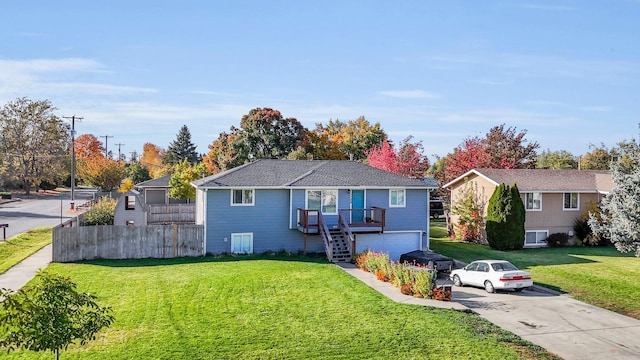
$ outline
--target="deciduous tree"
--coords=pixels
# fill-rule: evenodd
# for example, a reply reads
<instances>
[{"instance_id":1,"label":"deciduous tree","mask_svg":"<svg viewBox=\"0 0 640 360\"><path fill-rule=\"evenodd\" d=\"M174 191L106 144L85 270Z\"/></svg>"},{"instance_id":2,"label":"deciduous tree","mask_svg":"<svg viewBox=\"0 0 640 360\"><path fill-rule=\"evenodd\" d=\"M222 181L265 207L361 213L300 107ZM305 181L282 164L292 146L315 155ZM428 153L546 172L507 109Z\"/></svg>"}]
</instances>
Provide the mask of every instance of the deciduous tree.
<instances>
[{"instance_id":1,"label":"deciduous tree","mask_svg":"<svg viewBox=\"0 0 640 360\"><path fill-rule=\"evenodd\" d=\"M80 175L86 183L99 188L103 191L111 191L119 188L122 181L125 177L125 166L123 162L108 158L103 157L83 161Z\"/></svg>"},{"instance_id":2,"label":"deciduous tree","mask_svg":"<svg viewBox=\"0 0 640 360\"><path fill-rule=\"evenodd\" d=\"M569 152L565 150L553 151L548 149L537 155L536 161L536 168L543 169L578 169L578 162L574 156Z\"/></svg>"},{"instance_id":3,"label":"deciduous tree","mask_svg":"<svg viewBox=\"0 0 640 360\"><path fill-rule=\"evenodd\" d=\"M633 252L636 257L640 257L640 208L637 204L640 204L640 144L635 141L627 141L619 144L621 156L611 163L611 172L615 186L613 190L601 201L601 214L600 219L594 214L590 215L589 224L594 234L609 239L620 252Z\"/></svg>"},{"instance_id":4,"label":"deciduous tree","mask_svg":"<svg viewBox=\"0 0 640 360\"><path fill-rule=\"evenodd\" d=\"M344 122L337 120L330 120L326 126L321 124L316 124L316 133L325 133L337 143L340 150L347 158L355 160L362 160L366 159L366 152L377 146L381 146L382 142L388 138L387 134L383 131L379 123L371 124L363 115L357 119Z\"/></svg>"},{"instance_id":5,"label":"deciduous tree","mask_svg":"<svg viewBox=\"0 0 640 360\"><path fill-rule=\"evenodd\" d=\"M158 178L163 176L169 173L171 169L171 165L164 164L163 160L165 156L165 151L160 147L154 144L150 143L145 143L143 146L143 153L140 159L140 164L146 168L152 178Z\"/></svg>"},{"instance_id":6,"label":"deciduous tree","mask_svg":"<svg viewBox=\"0 0 640 360\"><path fill-rule=\"evenodd\" d=\"M538 142L526 143L528 142L525 138L527 131L525 130L518 132L515 127L509 127L505 129L505 123L490 129L486 136L486 141L487 153L491 156L490 168L515 169L533 169L536 165L536 150L539 146Z\"/></svg>"},{"instance_id":7,"label":"deciduous tree","mask_svg":"<svg viewBox=\"0 0 640 360\"><path fill-rule=\"evenodd\" d=\"M190 199L195 200L195 189L191 184L191 182L204 176L207 175L207 166L202 163L191 165L186 158L176 165L172 174L169 184L170 186L169 197L176 199Z\"/></svg>"},{"instance_id":8,"label":"deciduous tree","mask_svg":"<svg viewBox=\"0 0 640 360\"><path fill-rule=\"evenodd\" d=\"M475 168L486 168L490 167L491 161L491 156L488 154L486 145L484 140L477 137L468 138L458 147L454 148L453 153L448 154L444 159L444 169L443 184L449 182L468 171Z\"/></svg>"},{"instance_id":9,"label":"deciduous tree","mask_svg":"<svg viewBox=\"0 0 640 360\"><path fill-rule=\"evenodd\" d=\"M10 351L20 348L33 351L52 351L58 360L60 351L79 340L81 346L94 339L99 331L110 326L114 319L110 307L101 306L97 303L94 295L78 292L76 284L66 277L52 273L40 271L36 278L35 283L27 285L16 292L12 292L5 289L0 289L0 298L5 298L0 303L0 346Z\"/></svg>"},{"instance_id":10,"label":"deciduous tree","mask_svg":"<svg viewBox=\"0 0 640 360\"><path fill-rule=\"evenodd\" d=\"M131 179L134 185L151 179L148 169L140 164L139 162L135 161L131 161L125 165L125 174L127 178Z\"/></svg>"},{"instance_id":11,"label":"deciduous tree","mask_svg":"<svg viewBox=\"0 0 640 360\"><path fill-rule=\"evenodd\" d=\"M585 154L581 157L580 162L580 168L583 170L609 170L612 162L616 160L619 156L619 150L615 149L616 148L608 149L605 144L601 143L600 147L596 147L596 146L592 144L588 147L591 149L591 152Z\"/></svg>"},{"instance_id":12,"label":"deciduous tree","mask_svg":"<svg viewBox=\"0 0 640 360\"><path fill-rule=\"evenodd\" d=\"M84 159L91 159L100 157L104 157L105 149L101 142L97 138L97 137L91 134L83 134L75 139L75 146L76 158L81 160Z\"/></svg>"},{"instance_id":13,"label":"deciduous tree","mask_svg":"<svg viewBox=\"0 0 640 360\"><path fill-rule=\"evenodd\" d=\"M0 110L0 151L3 155L5 164L12 170L8 173L12 179L20 182L26 194L30 193L32 186L38 186L43 180L55 183L59 182L62 173L67 173L66 167L70 153L70 145L69 126L53 113L57 109L47 100L33 101L23 97L8 103Z\"/></svg>"},{"instance_id":14,"label":"deciduous tree","mask_svg":"<svg viewBox=\"0 0 640 360\"><path fill-rule=\"evenodd\" d=\"M423 147L421 142L411 143L413 137L409 136L400 143L400 148L397 152L385 139L381 146L372 148L366 152L368 165L405 176L417 178L423 178L429 166L428 158L423 153Z\"/></svg>"},{"instance_id":15,"label":"deciduous tree","mask_svg":"<svg viewBox=\"0 0 640 360\"><path fill-rule=\"evenodd\" d=\"M163 160L164 164L174 165L186 159L190 164L194 164L199 161L199 156L196 151L196 147L191 140L191 135L187 126L183 125L180 130L175 141L172 142L167 149L166 154Z\"/></svg>"}]
</instances>

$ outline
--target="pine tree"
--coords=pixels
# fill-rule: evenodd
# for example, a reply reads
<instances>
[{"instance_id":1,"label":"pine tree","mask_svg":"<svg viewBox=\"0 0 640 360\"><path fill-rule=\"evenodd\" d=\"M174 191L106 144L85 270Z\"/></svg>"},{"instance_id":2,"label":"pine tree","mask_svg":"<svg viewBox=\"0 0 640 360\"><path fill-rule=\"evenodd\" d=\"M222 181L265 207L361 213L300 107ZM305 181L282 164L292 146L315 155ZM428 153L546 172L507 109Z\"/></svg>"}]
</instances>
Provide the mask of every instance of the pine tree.
<instances>
[{"instance_id":1,"label":"pine tree","mask_svg":"<svg viewBox=\"0 0 640 360\"><path fill-rule=\"evenodd\" d=\"M611 172L615 187L603 200L601 204L602 213L600 218L595 214L590 214L589 224L594 234L610 240L620 252L634 252L636 257L640 257L640 208L637 204L640 204L640 144L635 141L619 143L622 156L611 163Z\"/></svg>"},{"instance_id":2,"label":"pine tree","mask_svg":"<svg viewBox=\"0 0 640 360\"><path fill-rule=\"evenodd\" d=\"M189 130L187 126L183 125L180 130L175 141L170 144L167 150L164 160L164 164L174 165L183 160L187 160L190 164L194 164L199 161L197 152L195 151L196 147L192 142Z\"/></svg>"}]
</instances>

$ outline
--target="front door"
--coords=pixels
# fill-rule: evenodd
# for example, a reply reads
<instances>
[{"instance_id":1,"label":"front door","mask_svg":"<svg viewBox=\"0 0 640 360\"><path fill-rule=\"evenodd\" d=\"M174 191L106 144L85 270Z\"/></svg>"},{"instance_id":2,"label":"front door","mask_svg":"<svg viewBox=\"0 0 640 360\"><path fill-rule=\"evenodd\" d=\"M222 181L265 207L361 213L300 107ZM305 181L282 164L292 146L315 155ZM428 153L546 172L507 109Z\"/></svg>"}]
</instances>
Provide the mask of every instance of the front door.
<instances>
[{"instance_id":1,"label":"front door","mask_svg":"<svg viewBox=\"0 0 640 360\"><path fill-rule=\"evenodd\" d=\"M351 190L351 209L364 209L365 205L365 190ZM365 215L363 210L358 211L351 211L351 223L360 223L364 222Z\"/></svg>"}]
</instances>

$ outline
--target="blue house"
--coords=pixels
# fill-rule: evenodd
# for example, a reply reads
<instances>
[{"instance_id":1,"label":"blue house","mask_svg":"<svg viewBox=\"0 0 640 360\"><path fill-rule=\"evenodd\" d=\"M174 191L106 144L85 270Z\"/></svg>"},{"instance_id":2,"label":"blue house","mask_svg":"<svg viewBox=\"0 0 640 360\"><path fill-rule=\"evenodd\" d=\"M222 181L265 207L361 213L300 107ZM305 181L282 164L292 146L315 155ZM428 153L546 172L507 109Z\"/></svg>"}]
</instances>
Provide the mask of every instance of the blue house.
<instances>
[{"instance_id":1,"label":"blue house","mask_svg":"<svg viewBox=\"0 0 640 360\"><path fill-rule=\"evenodd\" d=\"M196 224L204 225L206 253L257 253L283 250L293 252L325 252L331 261L349 261L353 254L369 249L388 252L391 258L397 260L402 253L418 249L428 249L429 229L429 193L434 187L419 179L405 177L378 169L358 162L333 160L259 160L192 182L196 190Z\"/></svg>"}]
</instances>

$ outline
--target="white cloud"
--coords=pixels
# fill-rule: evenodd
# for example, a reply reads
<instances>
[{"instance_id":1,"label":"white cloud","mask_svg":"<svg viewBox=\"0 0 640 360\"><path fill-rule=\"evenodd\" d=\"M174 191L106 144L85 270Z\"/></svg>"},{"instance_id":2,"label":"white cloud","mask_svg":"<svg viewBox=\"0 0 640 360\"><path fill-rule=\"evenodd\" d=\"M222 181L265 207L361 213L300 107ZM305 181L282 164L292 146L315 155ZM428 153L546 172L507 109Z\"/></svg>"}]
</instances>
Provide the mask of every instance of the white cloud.
<instances>
[{"instance_id":1,"label":"white cloud","mask_svg":"<svg viewBox=\"0 0 640 360\"><path fill-rule=\"evenodd\" d=\"M408 99L430 99L441 98L438 94L433 93L422 90L416 90L412 90L390 91L381 91L380 94L390 97Z\"/></svg>"}]
</instances>

